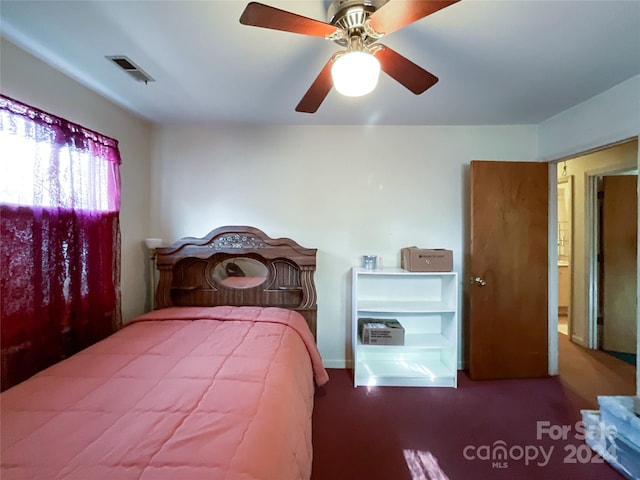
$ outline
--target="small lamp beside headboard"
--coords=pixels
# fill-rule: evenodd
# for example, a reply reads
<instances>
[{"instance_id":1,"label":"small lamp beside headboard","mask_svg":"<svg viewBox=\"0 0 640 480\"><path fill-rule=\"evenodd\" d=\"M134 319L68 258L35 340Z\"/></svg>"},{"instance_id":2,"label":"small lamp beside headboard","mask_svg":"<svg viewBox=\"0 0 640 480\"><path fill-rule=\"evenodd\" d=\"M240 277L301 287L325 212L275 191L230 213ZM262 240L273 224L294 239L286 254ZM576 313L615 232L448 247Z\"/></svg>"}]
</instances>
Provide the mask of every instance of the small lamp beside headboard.
<instances>
[{"instance_id":1,"label":"small lamp beside headboard","mask_svg":"<svg viewBox=\"0 0 640 480\"><path fill-rule=\"evenodd\" d=\"M149 310L155 310L155 295L156 283L155 268L156 249L163 245L163 240L160 238L145 238L144 241L149 253L149 284L148 288L149 294Z\"/></svg>"}]
</instances>

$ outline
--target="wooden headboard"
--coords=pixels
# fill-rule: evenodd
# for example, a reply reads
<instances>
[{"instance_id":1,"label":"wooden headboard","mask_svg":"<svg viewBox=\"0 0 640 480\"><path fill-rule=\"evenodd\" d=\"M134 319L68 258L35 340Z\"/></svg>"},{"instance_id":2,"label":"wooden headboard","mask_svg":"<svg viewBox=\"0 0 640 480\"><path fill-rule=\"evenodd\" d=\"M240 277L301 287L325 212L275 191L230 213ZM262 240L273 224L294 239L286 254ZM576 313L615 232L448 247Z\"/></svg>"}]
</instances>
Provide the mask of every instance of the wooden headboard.
<instances>
[{"instance_id":1,"label":"wooden headboard","mask_svg":"<svg viewBox=\"0 0 640 480\"><path fill-rule=\"evenodd\" d=\"M273 239L257 228L246 226L226 226L218 228L201 238L188 237L177 241L170 246L156 249L155 259L159 277L156 293L156 308L176 306L216 306L223 305L244 306L270 306L287 308L297 311L303 315L315 337L316 331L317 308L314 275L316 268L316 249L305 248L288 238Z\"/></svg>"}]
</instances>

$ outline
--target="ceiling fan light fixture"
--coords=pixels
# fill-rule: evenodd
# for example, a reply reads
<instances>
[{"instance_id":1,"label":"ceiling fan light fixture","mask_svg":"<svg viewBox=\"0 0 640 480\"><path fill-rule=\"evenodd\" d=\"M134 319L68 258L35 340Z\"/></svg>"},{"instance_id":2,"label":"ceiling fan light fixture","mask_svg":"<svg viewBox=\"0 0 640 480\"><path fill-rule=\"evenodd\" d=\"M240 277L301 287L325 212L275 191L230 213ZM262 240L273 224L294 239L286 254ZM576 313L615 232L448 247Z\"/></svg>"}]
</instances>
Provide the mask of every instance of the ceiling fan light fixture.
<instances>
[{"instance_id":1,"label":"ceiling fan light fixture","mask_svg":"<svg viewBox=\"0 0 640 480\"><path fill-rule=\"evenodd\" d=\"M375 89L378 81L380 70L380 62L371 54L364 51L352 51L338 57L333 64L331 70L333 85L340 94L347 96L356 97L366 95Z\"/></svg>"}]
</instances>

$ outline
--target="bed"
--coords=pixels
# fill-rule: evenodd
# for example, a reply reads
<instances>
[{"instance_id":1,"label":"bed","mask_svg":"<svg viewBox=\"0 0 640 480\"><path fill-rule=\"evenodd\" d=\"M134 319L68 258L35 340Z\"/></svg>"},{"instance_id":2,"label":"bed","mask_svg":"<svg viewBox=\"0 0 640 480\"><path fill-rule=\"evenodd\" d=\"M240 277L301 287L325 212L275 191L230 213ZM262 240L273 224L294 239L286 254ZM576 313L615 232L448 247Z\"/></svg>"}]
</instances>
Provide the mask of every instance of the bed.
<instances>
[{"instance_id":1,"label":"bed","mask_svg":"<svg viewBox=\"0 0 640 480\"><path fill-rule=\"evenodd\" d=\"M185 238L154 252L159 274L155 310L138 317L110 337L49 368L1 394L1 478L6 479L202 479L310 479L312 458L311 425L314 389L329 380L316 347L315 249L303 248L291 239L273 239L253 227L220 227L202 238Z\"/></svg>"}]
</instances>

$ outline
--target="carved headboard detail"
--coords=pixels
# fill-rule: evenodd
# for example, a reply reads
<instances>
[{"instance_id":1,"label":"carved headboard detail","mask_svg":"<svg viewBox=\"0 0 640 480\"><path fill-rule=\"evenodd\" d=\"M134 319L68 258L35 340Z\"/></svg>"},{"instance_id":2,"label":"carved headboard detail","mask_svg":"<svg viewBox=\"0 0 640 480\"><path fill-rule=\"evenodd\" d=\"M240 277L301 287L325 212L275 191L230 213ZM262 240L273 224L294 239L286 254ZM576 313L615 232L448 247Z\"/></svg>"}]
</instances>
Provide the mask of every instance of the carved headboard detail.
<instances>
[{"instance_id":1,"label":"carved headboard detail","mask_svg":"<svg viewBox=\"0 0 640 480\"><path fill-rule=\"evenodd\" d=\"M317 301L314 277L316 266L316 249L305 248L288 238L273 239L257 228L246 226L226 226L218 228L201 238L188 237L177 241L170 246L156 249L156 265L159 275L156 297L156 308L175 306L195 306L242 305L283 307L298 311L304 316L312 332L316 334Z\"/></svg>"}]
</instances>

